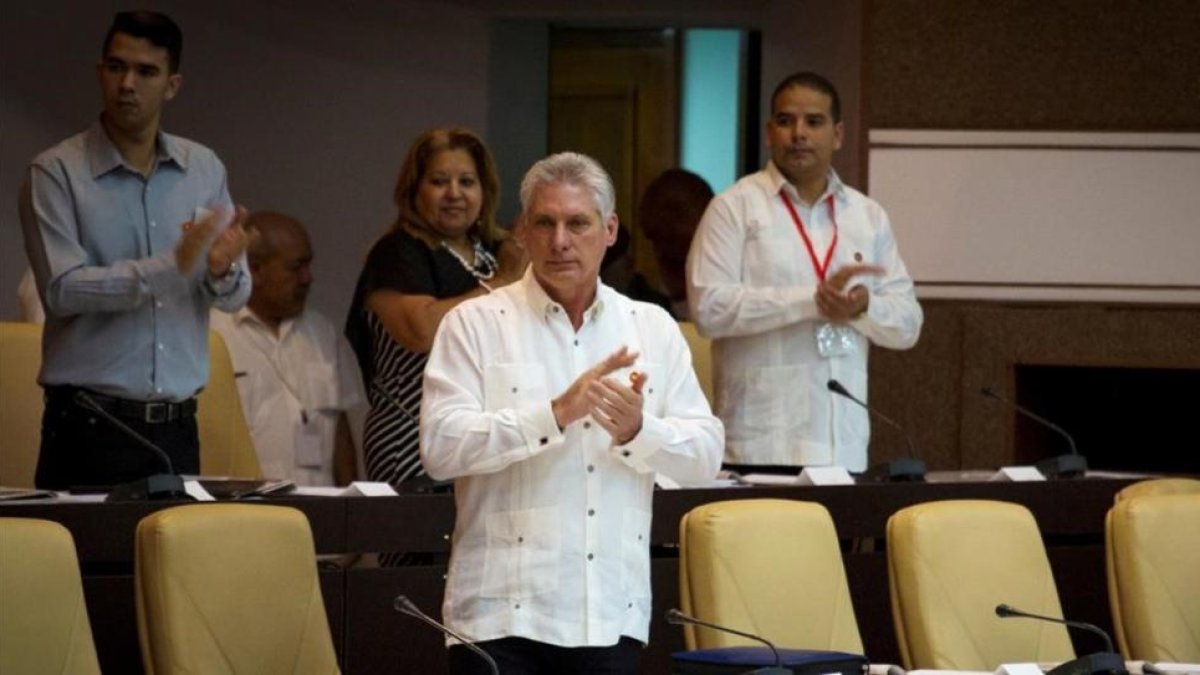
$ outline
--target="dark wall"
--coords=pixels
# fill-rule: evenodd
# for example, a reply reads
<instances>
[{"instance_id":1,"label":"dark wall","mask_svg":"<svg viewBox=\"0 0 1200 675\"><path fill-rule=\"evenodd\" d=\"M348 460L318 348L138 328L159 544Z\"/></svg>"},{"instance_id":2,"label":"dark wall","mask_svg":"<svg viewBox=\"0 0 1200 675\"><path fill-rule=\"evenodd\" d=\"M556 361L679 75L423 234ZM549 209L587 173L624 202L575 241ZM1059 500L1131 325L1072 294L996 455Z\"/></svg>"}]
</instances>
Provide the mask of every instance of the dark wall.
<instances>
[{"instance_id":1,"label":"dark wall","mask_svg":"<svg viewBox=\"0 0 1200 675\"><path fill-rule=\"evenodd\" d=\"M875 128L933 129L1191 131L1200 130L1200 4L1191 0L1056 0L868 0L866 24L871 126Z\"/></svg>"}]
</instances>

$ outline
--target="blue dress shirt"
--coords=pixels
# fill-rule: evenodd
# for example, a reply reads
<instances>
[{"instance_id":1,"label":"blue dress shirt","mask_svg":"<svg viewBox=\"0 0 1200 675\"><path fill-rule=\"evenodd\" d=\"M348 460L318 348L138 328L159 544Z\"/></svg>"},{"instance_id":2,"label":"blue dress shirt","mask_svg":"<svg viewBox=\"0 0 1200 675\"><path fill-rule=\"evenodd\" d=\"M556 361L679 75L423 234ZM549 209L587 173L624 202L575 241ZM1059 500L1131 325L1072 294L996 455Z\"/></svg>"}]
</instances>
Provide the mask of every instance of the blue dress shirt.
<instances>
[{"instance_id":1,"label":"blue dress shirt","mask_svg":"<svg viewBox=\"0 0 1200 675\"><path fill-rule=\"evenodd\" d=\"M38 155L31 164L20 193L19 208L26 249L46 312L42 367L38 381L44 386L73 385L128 399L147 401L179 401L194 395L208 381L208 308L235 311L244 305L252 290L244 261L223 279L209 281L203 255L186 278L176 264L174 250L185 222L194 220L198 208L232 208L224 166L212 150L186 139L158 132L156 164L148 178L126 164L98 120L87 130Z\"/></svg>"}]
</instances>

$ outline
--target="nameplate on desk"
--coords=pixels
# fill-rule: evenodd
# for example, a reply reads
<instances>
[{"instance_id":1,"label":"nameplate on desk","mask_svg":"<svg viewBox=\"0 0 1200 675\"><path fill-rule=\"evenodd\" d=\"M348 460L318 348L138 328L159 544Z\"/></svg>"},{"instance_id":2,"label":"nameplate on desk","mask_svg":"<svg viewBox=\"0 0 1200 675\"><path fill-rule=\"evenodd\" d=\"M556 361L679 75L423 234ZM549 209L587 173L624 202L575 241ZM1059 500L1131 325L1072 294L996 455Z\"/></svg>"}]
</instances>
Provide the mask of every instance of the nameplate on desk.
<instances>
[{"instance_id":1,"label":"nameplate on desk","mask_svg":"<svg viewBox=\"0 0 1200 675\"><path fill-rule=\"evenodd\" d=\"M836 485L854 485L855 483L852 477L844 467L838 466L821 466L817 467L805 467L801 472L796 482L801 485L823 486Z\"/></svg>"},{"instance_id":2,"label":"nameplate on desk","mask_svg":"<svg viewBox=\"0 0 1200 675\"><path fill-rule=\"evenodd\" d=\"M342 492L343 496L362 496L369 497L392 496L398 496L398 494L392 486L385 482L359 481L354 481Z\"/></svg>"},{"instance_id":3,"label":"nameplate on desk","mask_svg":"<svg viewBox=\"0 0 1200 675\"><path fill-rule=\"evenodd\" d=\"M1036 467L1029 465L1024 466L1014 466L1002 467L988 480L995 481L1027 482L1038 481L1046 481L1045 477Z\"/></svg>"}]
</instances>

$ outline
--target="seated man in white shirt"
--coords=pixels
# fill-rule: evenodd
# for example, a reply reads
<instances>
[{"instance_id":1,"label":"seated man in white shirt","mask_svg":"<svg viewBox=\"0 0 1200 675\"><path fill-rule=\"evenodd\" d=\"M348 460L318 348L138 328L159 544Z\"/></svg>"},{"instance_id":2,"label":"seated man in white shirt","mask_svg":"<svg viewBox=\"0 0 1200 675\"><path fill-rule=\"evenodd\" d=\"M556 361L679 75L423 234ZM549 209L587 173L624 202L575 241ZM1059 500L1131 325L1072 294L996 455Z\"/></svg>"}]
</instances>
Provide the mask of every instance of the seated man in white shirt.
<instances>
[{"instance_id":1,"label":"seated man in white shirt","mask_svg":"<svg viewBox=\"0 0 1200 675\"><path fill-rule=\"evenodd\" d=\"M501 672L513 674L638 673L641 646L647 641L651 611L649 537L656 472L685 484L706 484L716 476L722 455L723 430L698 386L685 340L671 316L658 306L630 300L598 281L604 250L616 240L618 224L612 180L593 159L570 152L543 159L529 170L520 188L523 213L515 235L532 263L522 280L456 306L442 319L424 375L420 453L427 473L437 479L454 479L457 511L443 617L450 628L473 640L497 661ZM486 663L459 644L449 649L451 675L489 674Z\"/></svg>"},{"instance_id":2,"label":"seated man in white shirt","mask_svg":"<svg viewBox=\"0 0 1200 675\"><path fill-rule=\"evenodd\" d=\"M256 212L246 220L246 227L259 233L247 253L254 288L245 308L234 314L212 313L211 327L222 335L230 351L243 410L253 438L263 473L267 478L290 479L300 486L346 485L356 476L356 456L346 411L363 400L361 377L348 342L326 317L305 305L313 279L311 268L313 254L308 235L299 221L278 212Z\"/></svg>"}]
</instances>

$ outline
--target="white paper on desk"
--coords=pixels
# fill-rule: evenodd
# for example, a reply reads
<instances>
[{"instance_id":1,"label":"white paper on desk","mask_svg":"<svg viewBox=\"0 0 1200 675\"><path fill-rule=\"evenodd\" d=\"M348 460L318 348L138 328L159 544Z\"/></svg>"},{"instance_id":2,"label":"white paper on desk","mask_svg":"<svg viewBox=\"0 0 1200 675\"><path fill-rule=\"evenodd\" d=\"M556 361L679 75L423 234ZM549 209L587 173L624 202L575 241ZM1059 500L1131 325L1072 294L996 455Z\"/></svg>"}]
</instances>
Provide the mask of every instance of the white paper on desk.
<instances>
[{"instance_id":1,"label":"white paper on desk","mask_svg":"<svg viewBox=\"0 0 1200 675\"><path fill-rule=\"evenodd\" d=\"M1194 663L1182 663L1160 662L1156 662L1152 664L1162 672L1171 673L1185 673L1189 675L1200 674L1200 664Z\"/></svg>"},{"instance_id":2,"label":"white paper on desk","mask_svg":"<svg viewBox=\"0 0 1200 675\"><path fill-rule=\"evenodd\" d=\"M796 481L800 485L826 486L831 485L854 485L855 483L846 468L839 466L820 466L818 467L805 467L800 474Z\"/></svg>"},{"instance_id":3,"label":"white paper on desk","mask_svg":"<svg viewBox=\"0 0 1200 675\"><path fill-rule=\"evenodd\" d=\"M398 496L398 494L392 486L386 482L354 481L342 491L343 496L364 496L368 497L387 496Z\"/></svg>"},{"instance_id":4,"label":"white paper on desk","mask_svg":"<svg viewBox=\"0 0 1200 675\"><path fill-rule=\"evenodd\" d=\"M1010 664L1001 664L996 670L994 675L1043 675L1043 669L1036 663L1012 663Z\"/></svg>"},{"instance_id":5,"label":"white paper on desk","mask_svg":"<svg viewBox=\"0 0 1200 675\"><path fill-rule=\"evenodd\" d=\"M1025 466L1014 466L1002 467L988 480L992 481L1033 482L1046 480L1045 476L1034 466L1023 465Z\"/></svg>"},{"instance_id":6,"label":"white paper on desk","mask_svg":"<svg viewBox=\"0 0 1200 675\"><path fill-rule=\"evenodd\" d=\"M738 480L744 484L751 485L775 486L784 485L796 485L798 480L798 476L782 474L771 474L749 473L740 476Z\"/></svg>"},{"instance_id":7,"label":"white paper on desk","mask_svg":"<svg viewBox=\"0 0 1200 675\"><path fill-rule=\"evenodd\" d=\"M215 498L202 486L198 480L185 480L184 483L185 492L196 500L201 502L210 501L215 501Z\"/></svg>"}]
</instances>

